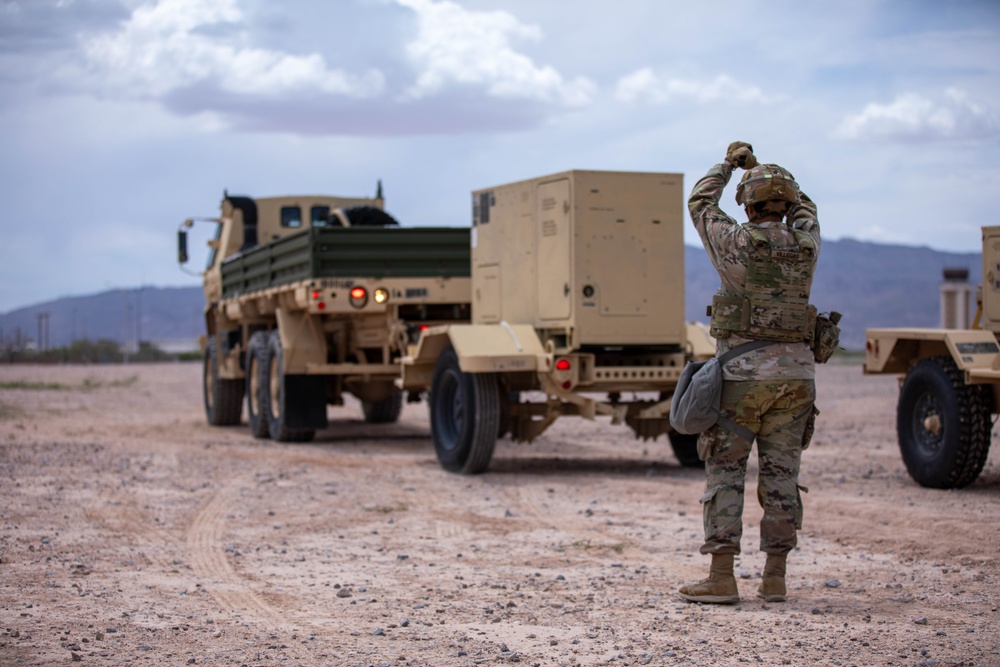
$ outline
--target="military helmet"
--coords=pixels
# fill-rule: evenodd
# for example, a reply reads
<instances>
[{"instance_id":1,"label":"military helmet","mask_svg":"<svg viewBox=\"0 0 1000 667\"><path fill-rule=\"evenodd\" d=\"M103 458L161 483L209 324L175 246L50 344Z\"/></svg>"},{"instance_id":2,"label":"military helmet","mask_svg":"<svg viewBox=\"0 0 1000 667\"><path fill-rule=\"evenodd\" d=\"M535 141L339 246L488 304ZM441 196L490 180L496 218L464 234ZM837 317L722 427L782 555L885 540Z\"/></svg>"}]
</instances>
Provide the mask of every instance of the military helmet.
<instances>
[{"instance_id":1,"label":"military helmet","mask_svg":"<svg viewBox=\"0 0 1000 667\"><path fill-rule=\"evenodd\" d=\"M790 172L775 164L760 164L746 171L736 190L736 200L738 204L747 205L769 201L780 201L792 204L800 203L799 186Z\"/></svg>"}]
</instances>

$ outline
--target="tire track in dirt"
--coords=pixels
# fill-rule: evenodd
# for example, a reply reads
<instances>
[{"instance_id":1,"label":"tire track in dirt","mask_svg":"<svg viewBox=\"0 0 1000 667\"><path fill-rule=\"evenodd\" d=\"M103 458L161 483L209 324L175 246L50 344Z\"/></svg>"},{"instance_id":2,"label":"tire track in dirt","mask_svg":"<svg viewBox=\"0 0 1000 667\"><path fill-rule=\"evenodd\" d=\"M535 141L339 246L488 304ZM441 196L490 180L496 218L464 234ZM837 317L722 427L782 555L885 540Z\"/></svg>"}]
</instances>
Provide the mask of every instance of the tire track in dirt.
<instances>
[{"instance_id":1,"label":"tire track in dirt","mask_svg":"<svg viewBox=\"0 0 1000 667\"><path fill-rule=\"evenodd\" d=\"M670 524L672 530L677 530L677 522L664 517L662 522L655 524L648 518L633 517L616 519L613 523L563 514L553 514L549 506L565 506L565 500L556 500L551 496L550 485L534 483L530 480L521 479L499 482L494 491L509 503L510 511L540 529L551 532L562 547L576 550L580 554L590 553L596 561L611 562L634 561L638 563L655 563L653 570L666 588L671 589L677 581L684 581L701 574L704 564L696 559L678 558L668 549L668 542L661 538L653 542L629 534L636 530L660 533Z\"/></svg>"},{"instance_id":2,"label":"tire track in dirt","mask_svg":"<svg viewBox=\"0 0 1000 667\"><path fill-rule=\"evenodd\" d=\"M288 620L276 609L269 604L252 588L252 584L236 572L228 561L223 540L227 515L238 500L239 482L232 482L217 493L194 518L186 536L186 540L194 572L209 583L205 588L226 612L236 614L251 613L274 625L289 625Z\"/></svg>"}]
</instances>

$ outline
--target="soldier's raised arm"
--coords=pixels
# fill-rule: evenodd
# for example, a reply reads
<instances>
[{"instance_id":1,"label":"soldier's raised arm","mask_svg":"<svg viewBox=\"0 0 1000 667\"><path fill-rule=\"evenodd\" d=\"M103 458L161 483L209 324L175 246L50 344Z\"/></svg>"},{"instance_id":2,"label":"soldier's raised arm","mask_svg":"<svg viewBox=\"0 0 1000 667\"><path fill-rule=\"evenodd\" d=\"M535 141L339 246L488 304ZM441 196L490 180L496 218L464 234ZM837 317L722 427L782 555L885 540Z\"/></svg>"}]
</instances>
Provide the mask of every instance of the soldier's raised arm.
<instances>
[{"instance_id":1,"label":"soldier's raised arm","mask_svg":"<svg viewBox=\"0 0 1000 667\"><path fill-rule=\"evenodd\" d=\"M721 196L732 175L734 168L738 166L749 169L756 165L750 144L743 142L733 142L728 147L726 157L723 162L715 165L696 183L689 198L688 206L693 223L714 266L720 267L725 256L737 248L746 246L746 234L737 221L725 213L719 206Z\"/></svg>"}]
</instances>

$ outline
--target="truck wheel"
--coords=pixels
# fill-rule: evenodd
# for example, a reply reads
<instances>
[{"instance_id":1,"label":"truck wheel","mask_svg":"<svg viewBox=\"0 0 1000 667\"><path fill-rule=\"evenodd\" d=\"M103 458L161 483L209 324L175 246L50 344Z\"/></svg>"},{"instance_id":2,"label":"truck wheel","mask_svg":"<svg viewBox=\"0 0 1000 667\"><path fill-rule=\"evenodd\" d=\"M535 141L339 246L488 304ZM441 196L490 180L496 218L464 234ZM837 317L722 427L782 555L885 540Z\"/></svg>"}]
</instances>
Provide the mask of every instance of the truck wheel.
<instances>
[{"instance_id":1,"label":"truck wheel","mask_svg":"<svg viewBox=\"0 0 1000 667\"><path fill-rule=\"evenodd\" d=\"M208 424L216 426L230 426L240 424L243 398L243 380L222 379L218 378L218 355L214 336L208 338L203 361L203 387L204 403Z\"/></svg>"},{"instance_id":2,"label":"truck wheel","mask_svg":"<svg viewBox=\"0 0 1000 667\"><path fill-rule=\"evenodd\" d=\"M698 434L682 434L672 430L668 433L671 446L676 457L683 467L704 467L704 462L699 459L697 451Z\"/></svg>"},{"instance_id":3,"label":"truck wheel","mask_svg":"<svg viewBox=\"0 0 1000 667\"><path fill-rule=\"evenodd\" d=\"M985 385L966 385L962 374L951 357L941 356L920 360L908 372L900 392L897 413L897 431L902 457L911 477L924 487L946 489L965 487L978 477L987 459L991 436L991 398Z\"/></svg>"},{"instance_id":4,"label":"truck wheel","mask_svg":"<svg viewBox=\"0 0 1000 667\"><path fill-rule=\"evenodd\" d=\"M449 346L443 351L436 364L431 383L429 402L431 429L437 457L444 470L466 474L477 474L486 470L491 459L499 430L500 414L500 400L496 374L473 374L461 372L455 350Z\"/></svg>"},{"instance_id":5,"label":"truck wheel","mask_svg":"<svg viewBox=\"0 0 1000 667\"><path fill-rule=\"evenodd\" d=\"M284 371L283 354L279 332L275 330L268 335L266 356L268 361L264 375L261 379L264 388L261 404L261 409L266 418L271 439L280 442L309 442L315 437L315 430L307 429L292 429L287 426L288 408L288 399Z\"/></svg>"},{"instance_id":6,"label":"truck wheel","mask_svg":"<svg viewBox=\"0 0 1000 667\"><path fill-rule=\"evenodd\" d=\"M268 333L263 331L258 331L251 336L248 345L246 368L246 392L247 414L250 431L255 438L269 438L269 427L265 412L261 411L269 388L266 374L270 361L268 357Z\"/></svg>"},{"instance_id":7,"label":"truck wheel","mask_svg":"<svg viewBox=\"0 0 1000 667\"><path fill-rule=\"evenodd\" d=\"M401 391L395 391L389 397L379 401L362 401L362 408L366 422L371 423L395 423L398 419L401 413L404 395Z\"/></svg>"}]
</instances>

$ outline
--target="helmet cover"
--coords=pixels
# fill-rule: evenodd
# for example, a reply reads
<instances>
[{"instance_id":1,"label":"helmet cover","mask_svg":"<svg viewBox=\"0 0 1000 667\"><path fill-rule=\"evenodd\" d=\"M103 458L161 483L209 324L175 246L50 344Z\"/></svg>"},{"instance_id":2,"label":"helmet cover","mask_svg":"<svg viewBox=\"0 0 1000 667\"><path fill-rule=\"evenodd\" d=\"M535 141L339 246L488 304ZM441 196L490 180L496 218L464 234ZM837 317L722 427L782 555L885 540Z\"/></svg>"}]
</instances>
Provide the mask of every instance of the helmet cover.
<instances>
[{"instance_id":1,"label":"helmet cover","mask_svg":"<svg viewBox=\"0 0 1000 667\"><path fill-rule=\"evenodd\" d=\"M743 205L752 205L756 203L769 201L786 202L790 205L800 203L799 186L790 172L775 164L759 164L746 172L737 187L736 196L737 203Z\"/></svg>"}]
</instances>

